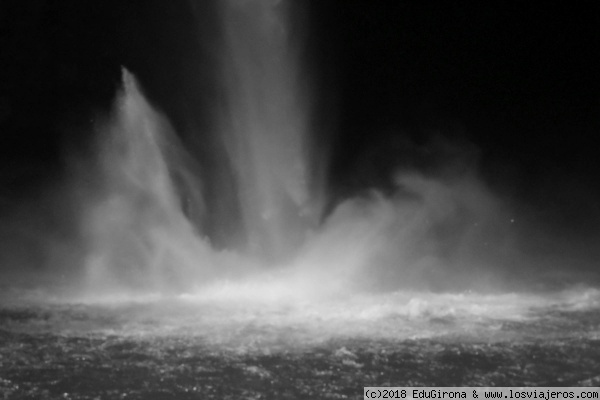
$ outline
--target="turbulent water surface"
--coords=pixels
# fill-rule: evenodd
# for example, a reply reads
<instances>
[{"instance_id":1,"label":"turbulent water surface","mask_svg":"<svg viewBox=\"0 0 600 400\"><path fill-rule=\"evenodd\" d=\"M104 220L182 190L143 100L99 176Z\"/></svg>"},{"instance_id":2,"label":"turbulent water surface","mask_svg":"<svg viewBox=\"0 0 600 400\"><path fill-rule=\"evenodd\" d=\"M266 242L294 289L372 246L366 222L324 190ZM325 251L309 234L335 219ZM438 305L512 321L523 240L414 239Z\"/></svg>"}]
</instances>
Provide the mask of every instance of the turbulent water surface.
<instances>
[{"instance_id":1,"label":"turbulent water surface","mask_svg":"<svg viewBox=\"0 0 600 400\"><path fill-rule=\"evenodd\" d=\"M591 288L543 294L443 294L400 292L376 295L360 295L317 302L280 299L273 302L273 295L250 297L249 292L265 291L266 287L233 288L229 285L221 285L201 295L153 296L124 299L108 298L74 302L56 299L39 302L39 294L30 293L0 310L0 389L6 398L66 398L81 399L114 398L158 399L229 398L362 398L362 386L455 386L527 386L598 385L600 380L600 292Z\"/></svg>"}]
</instances>

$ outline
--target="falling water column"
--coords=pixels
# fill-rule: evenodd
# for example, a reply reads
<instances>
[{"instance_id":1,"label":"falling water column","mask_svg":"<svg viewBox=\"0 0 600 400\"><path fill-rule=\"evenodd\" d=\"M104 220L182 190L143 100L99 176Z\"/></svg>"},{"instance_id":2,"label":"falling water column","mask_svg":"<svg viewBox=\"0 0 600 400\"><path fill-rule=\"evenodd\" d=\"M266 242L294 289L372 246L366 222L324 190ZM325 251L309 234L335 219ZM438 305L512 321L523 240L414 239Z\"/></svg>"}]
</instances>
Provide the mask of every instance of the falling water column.
<instances>
[{"instance_id":1,"label":"falling water column","mask_svg":"<svg viewBox=\"0 0 600 400\"><path fill-rule=\"evenodd\" d=\"M222 16L224 29L224 46L222 54L222 84L224 105L219 128L236 175L239 201L243 217L242 223L246 238L246 248L251 254L269 261L280 261L291 255L305 235L311 219L316 213L308 208L311 197L307 180L307 115L305 103L305 94L300 86L297 50L291 42L286 1L262 0L229 0L223 2Z\"/></svg>"}]
</instances>

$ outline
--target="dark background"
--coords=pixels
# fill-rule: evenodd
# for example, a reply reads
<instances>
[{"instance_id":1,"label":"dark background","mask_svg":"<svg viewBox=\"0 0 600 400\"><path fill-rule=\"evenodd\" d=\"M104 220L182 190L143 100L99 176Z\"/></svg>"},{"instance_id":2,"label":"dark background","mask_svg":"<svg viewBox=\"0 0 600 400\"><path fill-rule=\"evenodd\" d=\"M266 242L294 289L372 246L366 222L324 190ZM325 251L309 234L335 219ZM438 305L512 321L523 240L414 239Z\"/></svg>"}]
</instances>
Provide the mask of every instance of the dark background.
<instances>
[{"instance_id":1,"label":"dark background","mask_svg":"<svg viewBox=\"0 0 600 400\"><path fill-rule=\"evenodd\" d=\"M491 1L486 2L313 0L301 3L307 6L298 23L304 42L304 65L313 87L313 130L319 144L331 148L328 178L333 194L347 195L370 186L386 187L395 168L407 166L434 169L445 159L429 142L441 136L458 143L476 162L483 177L499 195L510 198L523 209L537 212L540 220L553 227L589 235L600 227L598 135L600 124L600 6L597 1L529 2ZM218 139L208 133L220 100L215 75L218 31L214 2L173 0L2 0L0 8L0 201L7 204L27 197L65 172L65 151L89 149L94 120L108 110L120 81L122 64L136 74L153 103L165 111L191 151L199 158L206 182L228 178L216 166L224 155Z\"/></svg>"}]
</instances>

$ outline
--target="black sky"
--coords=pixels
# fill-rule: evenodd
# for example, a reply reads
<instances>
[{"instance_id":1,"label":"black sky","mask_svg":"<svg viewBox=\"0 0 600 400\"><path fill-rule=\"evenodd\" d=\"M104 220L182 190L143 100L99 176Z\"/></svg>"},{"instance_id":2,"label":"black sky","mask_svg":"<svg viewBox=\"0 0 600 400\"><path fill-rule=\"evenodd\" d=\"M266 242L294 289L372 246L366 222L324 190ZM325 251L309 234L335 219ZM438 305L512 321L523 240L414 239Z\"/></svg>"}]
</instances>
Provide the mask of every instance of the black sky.
<instances>
[{"instance_id":1,"label":"black sky","mask_svg":"<svg viewBox=\"0 0 600 400\"><path fill-rule=\"evenodd\" d=\"M588 199L598 199L600 170L597 140L600 124L600 7L597 1L528 2L492 1L488 2L316 0L305 2L309 11L300 22L306 30L305 65L314 87L315 132L332 140L331 184L351 190L384 180L398 166L408 162L428 164L426 142L438 134L475 147L483 174L496 188L530 203L553 202L563 209L600 213ZM89 141L93 116L108 109L119 82L121 64L135 72L153 102L167 113L178 131L211 173L210 167L222 154L218 143L207 132L219 100L214 73L218 26L214 16L214 2L173 0L5 0L0 3L0 195L8 199L62 172L65 147L85 147ZM586 197L585 207L573 196Z\"/></svg>"}]
</instances>

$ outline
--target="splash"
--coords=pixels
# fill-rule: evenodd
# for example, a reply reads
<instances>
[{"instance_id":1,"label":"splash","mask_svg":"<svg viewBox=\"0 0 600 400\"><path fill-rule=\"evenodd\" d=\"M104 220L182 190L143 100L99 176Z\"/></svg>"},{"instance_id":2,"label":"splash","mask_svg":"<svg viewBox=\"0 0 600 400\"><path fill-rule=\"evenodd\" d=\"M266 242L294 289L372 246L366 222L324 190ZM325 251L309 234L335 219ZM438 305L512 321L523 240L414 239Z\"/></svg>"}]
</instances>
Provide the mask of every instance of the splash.
<instances>
[{"instance_id":1,"label":"splash","mask_svg":"<svg viewBox=\"0 0 600 400\"><path fill-rule=\"evenodd\" d=\"M174 133L166 118L150 105L132 74L123 70L123 87L116 101L112 118L99 128L98 163L94 167L94 188L83 201L87 205L82 214L82 230L87 250L84 278L85 293L128 290L184 291L207 284L219 278L239 278L269 265L277 267L294 263L320 212L316 194L310 190L307 147L306 108L299 86L296 57L288 37L285 3L258 1L230 1L222 3L223 38L221 77L224 108L215 123L234 171L237 198L242 218L238 227L244 240L231 250L217 251L210 245L210 238L201 237L202 227L194 226L187 217L185 210L190 202L195 210L206 213L202 183L193 172L197 167ZM174 175L186 177L186 196L182 196L174 180Z\"/></svg>"},{"instance_id":2,"label":"splash","mask_svg":"<svg viewBox=\"0 0 600 400\"><path fill-rule=\"evenodd\" d=\"M184 284L184 278L199 279L214 267L215 261L207 243L198 236L194 228L182 211L182 204L172 179L166 152L168 146L179 151L179 147L167 121L150 106L141 93L133 76L124 69L123 76L123 89L115 104L114 117L102 131L99 155L97 189L83 217L83 233L89 243L89 253L86 261L85 282L88 290L131 289L157 289L176 288Z\"/></svg>"},{"instance_id":3,"label":"splash","mask_svg":"<svg viewBox=\"0 0 600 400\"><path fill-rule=\"evenodd\" d=\"M257 177L258 181L270 182L272 200L281 194L280 203L267 203L279 210L275 217L263 219L260 209L266 200L249 204L245 211L260 226L247 232L277 250L278 243L287 241L297 243L292 252L287 248L288 259L272 269L272 253L258 257L255 248L245 246L224 251L217 251L186 216L184 202L173 178L174 171L184 170L190 165L183 162L189 158L166 119L147 102L133 76L124 69L122 90L116 102L112 119L100 130L98 160L95 169L94 189L88 196L82 218L82 229L87 248L84 278L84 290L88 297L94 293L145 292L177 293L201 290L217 297L229 296L262 301L318 299L363 291L420 287L430 289L432 285L465 288L455 284L474 272L464 267L482 261L472 247L493 242L497 249L503 242L497 219L503 219L502 208L471 174L446 181L427 178L415 172L399 174L397 178L397 194L387 198L375 191L340 203L324 222L318 226L306 225L300 211L307 199L294 201L287 185L278 186L271 175ZM196 200L203 197L198 183ZM476 271L486 279L482 268ZM278 241L266 241L275 235Z\"/></svg>"},{"instance_id":4,"label":"splash","mask_svg":"<svg viewBox=\"0 0 600 400\"><path fill-rule=\"evenodd\" d=\"M215 249L201 227L193 224L185 213L190 201L196 211L210 213L194 163L165 117L149 103L131 72L123 71L123 88L118 95L111 118L98 128L98 156L90 174L78 186L92 186L82 203L81 228L85 249L83 284L85 294L206 292L270 301L328 298L362 291L407 289L463 290L492 281L492 268L482 267L511 257L508 213L469 168L434 178L410 170L398 171L392 195L384 196L376 190L340 202L322 221L324 192L310 178L325 173L314 169L311 156L306 89L301 84L297 44L292 41L285 2L231 0L221 3L224 42L221 57L222 111L214 123L234 171L237 200L242 211L239 226L245 240L226 250ZM186 195L182 196L176 177L186 180Z\"/></svg>"}]
</instances>

